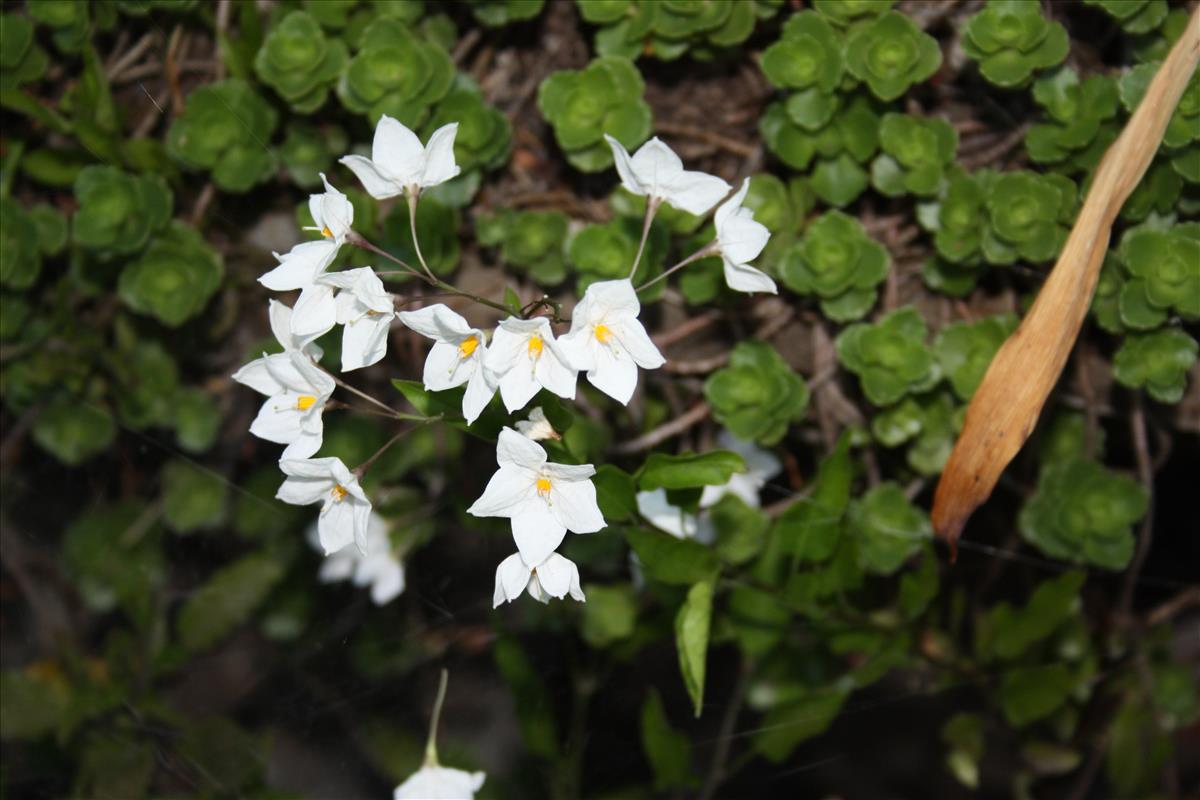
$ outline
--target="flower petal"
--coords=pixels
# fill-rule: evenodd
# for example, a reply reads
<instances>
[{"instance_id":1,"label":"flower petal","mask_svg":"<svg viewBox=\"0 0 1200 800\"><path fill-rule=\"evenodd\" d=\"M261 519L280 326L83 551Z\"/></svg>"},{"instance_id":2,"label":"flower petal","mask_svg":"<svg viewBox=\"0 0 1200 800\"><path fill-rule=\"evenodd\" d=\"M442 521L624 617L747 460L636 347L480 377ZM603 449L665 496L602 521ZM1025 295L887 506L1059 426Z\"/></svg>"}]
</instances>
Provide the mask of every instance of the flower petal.
<instances>
[{"instance_id":1,"label":"flower petal","mask_svg":"<svg viewBox=\"0 0 1200 800\"><path fill-rule=\"evenodd\" d=\"M463 397L462 413L468 425L473 423L487 406L497 391L497 385L492 379L490 372L479 363L467 382L467 387Z\"/></svg>"},{"instance_id":2,"label":"flower petal","mask_svg":"<svg viewBox=\"0 0 1200 800\"><path fill-rule=\"evenodd\" d=\"M421 187L433 187L457 176L462 170L455 164L454 143L459 123L453 122L441 127L430 136L425 149L425 161L421 183Z\"/></svg>"},{"instance_id":3,"label":"flower petal","mask_svg":"<svg viewBox=\"0 0 1200 800\"><path fill-rule=\"evenodd\" d=\"M731 187L727 182L720 178L701 171L684 171L665 182L662 188L670 205L694 215L704 215L730 191Z\"/></svg>"},{"instance_id":4,"label":"flower petal","mask_svg":"<svg viewBox=\"0 0 1200 800\"><path fill-rule=\"evenodd\" d=\"M415 133L397 120L387 115L382 115L377 125L372 143L372 159L375 169L382 175L403 188L419 185L426 158L425 151Z\"/></svg>"},{"instance_id":5,"label":"flower petal","mask_svg":"<svg viewBox=\"0 0 1200 800\"><path fill-rule=\"evenodd\" d=\"M751 212L747 209L740 209L738 213L726 221L725 226L719 230L720 249L725 258L737 264L744 264L758 257L770 239L770 231L763 225L753 220Z\"/></svg>"},{"instance_id":6,"label":"flower petal","mask_svg":"<svg viewBox=\"0 0 1200 800\"><path fill-rule=\"evenodd\" d=\"M638 367L629 354L619 347L602 345L593 349L596 356L595 367L587 372L587 380L599 390L626 406L636 389L638 379Z\"/></svg>"},{"instance_id":7,"label":"flower petal","mask_svg":"<svg viewBox=\"0 0 1200 800\"><path fill-rule=\"evenodd\" d=\"M491 478L482 495L467 509L467 513L480 517L510 517L522 511L526 505L535 499L535 479L528 471L512 467L501 467Z\"/></svg>"},{"instance_id":8,"label":"flower petal","mask_svg":"<svg viewBox=\"0 0 1200 800\"><path fill-rule=\"evenodd\" d=\"M677 179L683 171L682 161L674 151L657 137L653 137L639 148L631 160L632 168L640 183L647 188L649 196L665 197L664 188Z\"/></svg>"},{"instance_id":9,"label":"flower petal","mask_svg":"<svg viewBox=\"0 0 1200 800\"><path fill-rule=\"evenodd\" d=\"M725 221L739 209L748 191L750 183L750 178L745 178L742 184L734 195L719 206L714 216L714 223L719 235Z\"/></svg>"},{"instance_id":10,"label":"flower petal","mask_svg":"<svg viewBox=\"0 0 1200 800\"><path fill-rule=\"evenodd\" d=\"M301 429L299 435L285 448L280 458L296 459L309 458L321 449L323 442L323 425L314 432Z\"/></svg>"},{"instance_id":11,"label":"flower petal","mask_svg":"<svg viewBox=\"0 0 1200 800\"><path fill-rule=\"evenodd\" d=\"M385 199L397 196L403 192L403 185L391 179L383 174L370 159L357 155L348 155L341 158L339 162L351 170L359 179L367 193L376 199Z\"/></svg>"},{"instance_id":12,"label":"flower petal","mask_svg":"<svg viewBox=\"0 0 1200 800\"><path fill-rule=\"evenodd\" d=\"M777 293L777 287L773 280L760 270L745 264L734 264L725 258L724 263L724 275L727 285L736 291Z\"/></svg>"},{"instance_id":13,"label":"flower petal","mask_svg":"<svg viewBox=\"0 0 1200 800\"><path fill-rule=\"evenodd\" d=\"M646 195L647 188L640 182L632 164L628 150L615 138L605 132L604 137L612 150L615 166L623 186L634 195Z\"/></svg>"},{"instance_id":14,"label":"flower petal","mask_svg":"<svg viewBox=\"0 0 1200 800\"><path fill-rule=\"evenodd\" d=\"M372 365L380 361L386 355L391 319L391 315L364 315L345 324L343 329L342 348L342 371L349 371Z\"/></svg>"},{"instance_id":15,"label":"flower petal","mask_svg":"<svg viewBox=\"0 0 1200 800\"><path fill-rule=\"evenodd\" d=\"M355 541L355 509L352 503L346 500L330 502L327 507L322 509L318 522L318 530L320 542L326 555L338 551Z\"/></svg>"},{"instance_id":16,"label":"flower petal","mask_svg":"<svg viewBox=\"0 0 1200 800\"><path fill-rule=\"evenodd\" d=\"M396 314L404 325L424 336L439 341L449 342L456 345L464 338L472 334L474 330L464 318L443 304L438 303L413 311L400 312Z\"/></svg>"},{"instance_id":17,"label":"flower petal","mask_svg":"<svg viewBox=\"0 0 1200 800\"><path fill-rule=\"evenodd\" d=\"M309 505L323 501L333 487L333 482L327 479L298 477L290 477L285 480L277 491L276 498L286 503L297 505Z\"/></svg>"},{"instance_id":18,"label":"flower petal","mask_svg":"<svg viewBox=\"0 0 1200 800\"><path fill-rule=\"evenodd\" d=\"M328 266L337 254L338 246L333 240L324 239L300 243L282 256L275 254L280 264L257 279L265 287L274 291L287 291L305 288L313 283L316 279Z\"/></svg>"},{"instance_id":19,"label":"flower petal","mask_svg":"<svg viewBox=\"0 0 1200 800\"><path fill-rule=\"evenodd\" d=\"M573 573L577 578L578 572L577 568L573 562L557 553L551 553L543 563L539 564L536 569L539 582L547 594L561 600L568 592L571 586Z\"/></svg>"},{"instance_id":20,"label":"flower petal","mask_svg":"<svg viewBox=\"0 0 1200 800\"><path fill-rule=\"evenodd\" d=\"M285 393L268 398L262 405L258 414L251 424L249 430L252 435L279 444L290 444L301 435L300 421L303 413L297 407L298 395Z\"/></svg>"},{"instance_id":21,"label":"flower petal","mask_svg":"<svg viewBox=\"0 0 1200 800\"><path fill-rule=\"evenodd\" d=\"M498 565L495 578L494 607L498 607L502 602L511 602L519 597L524 590L530 578L530 569L524 562L519 553L514 553L505 559Z\"/></svg>"},{"instance_id":22,"label":"flower petal","mask_svg":"<svg viewBox=\"0 0 1200 800\"><path fill-rule=\"evenodd\" d=\"M580 481L552 481L550 508L556 517L567 529L580 534L598 531L605 527L606 523L597 503L595 487L590 479Z\"/></svg>"},{"instance_id":23,"label":"flower petal","mask_svg":"<svg viewBox=\"0 0 1200 800\"><path fill-rule=\"evenodd\" d=\"M504 427L498 436L497 449L497 461L501 468L508 467L514 467L538 472L546 463L547 457L546 451L534 441L524 436L512 428Z\"/></svg>"},{"instance_id":24,"label":"flower petal","mask_svg":"<svg viewBox=\"0 0 1200 800\"><path fill-rule=\"evenodd\" d=\"M513 535L519 552L526 563L540 564L561 544L567 529L540 498L526 505L519 515L513 517L511 522Z\"/></svg>"},{"instance_id":25,"label":"flower petal","mask_svg":"<svg viewBox=\"0 0 1200 800\"><path fill-rule=\"evenodd\" d=\"M291 323L293 336L300 342L306 343L319 337L330 330L336 325L337 309L332 287L316 284L303 289L293 311Z\"/></svg>"},{"instance_id":26,"label":"flower petal","mask_svg":"<svg viewBox=\"0 0 1200 800\"><path fill-rule=\"evenodd\" d=\"M282 393L286 388L274 375L268 366L269 360L274 359L287 358L284 354L265 355L241 367L232 375L232 379L262 394L270 396Z\"/></svg>"},{"instance_id":27,"label":"flower petal","mask_svg":"<svg viewBox=\"0 0 1200 800\"><path fill-rule=\"evenodd\" d=\"M563 398L570 399L575 398L578 372L569 362L568 356L558 349L556 341L546 340L544 349L536 364L534 372L536 380L542 387Z\"/></svg>"},{"instance_id":28,"label":"flower petal","mask_svg":"<svg viewBox=\"0 0 1200 800\"><path fill-rule=\"evenodd\" d=\"M619 343L632 358L638 366L644 369L656 369L665 364L666 360L651 339L640 322L635 319L627 319L620 325L617 334Z\"/></svg>"}]
</instances>

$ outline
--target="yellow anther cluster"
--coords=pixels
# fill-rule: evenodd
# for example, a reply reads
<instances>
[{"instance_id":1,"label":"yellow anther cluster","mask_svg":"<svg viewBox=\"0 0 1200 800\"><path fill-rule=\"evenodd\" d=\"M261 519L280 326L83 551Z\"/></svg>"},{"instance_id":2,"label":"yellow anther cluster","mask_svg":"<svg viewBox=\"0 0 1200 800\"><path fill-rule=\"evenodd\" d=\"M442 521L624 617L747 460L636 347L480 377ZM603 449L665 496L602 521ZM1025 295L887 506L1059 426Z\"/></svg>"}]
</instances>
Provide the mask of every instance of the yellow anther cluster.
<instances>
[{"instance_id":1,"label":"yellow anther cluster","mask_svg":"<svg viewBox=\"0 0 1200 800\"><path fill-rule=\"evenodd\" d=\"M538 335L532 335L528 341L528 353L532 359L540 357L543 351L544 345L543 339Z\"/></svg>"},{"instance_id":2,"label":"yellow anther cluster","mask_svg":"<svg viewBox=\"0 0 1200 800\"><path fill-rule=\"evenodd\" d=\"M603 324L596 324L593 329L594 335L597 340L603 344L607 344L613 335L612 330Z\"/></svg>"},{"instance_id":3,"label":"yellow anther cluster","mask_svg":"<svg viewBox=\"0 0 1200 800\"><path fill-rule=\"evenodd\" d=\"M296 406L297 410L305 411L312 407L316 403L317 397L306 395L302 395L297 399Z\"/></svg>"},{"instance_id":4,"label":"yellow anther cluster","mask_svg":"<svg viewBox=\"0 0 1200 800\"><path fill-rule=\"evenodd\" d=\"M341 502L347 496L348 492L344 487L339 484L332 489L332 494L335 502Z\"/></svg>"},{"instance_id":5,"label":"yellow anther cluster","mask_svg":"<svg viewBox=\"0 0 1200 800\"><path fill-rule=\"evenodd\" d=\"M461 359L465 359L471 357L479 345L479 338L476 336L470 336L462 341L458 347L459 354Z\"/></svg>"}]
</instances>

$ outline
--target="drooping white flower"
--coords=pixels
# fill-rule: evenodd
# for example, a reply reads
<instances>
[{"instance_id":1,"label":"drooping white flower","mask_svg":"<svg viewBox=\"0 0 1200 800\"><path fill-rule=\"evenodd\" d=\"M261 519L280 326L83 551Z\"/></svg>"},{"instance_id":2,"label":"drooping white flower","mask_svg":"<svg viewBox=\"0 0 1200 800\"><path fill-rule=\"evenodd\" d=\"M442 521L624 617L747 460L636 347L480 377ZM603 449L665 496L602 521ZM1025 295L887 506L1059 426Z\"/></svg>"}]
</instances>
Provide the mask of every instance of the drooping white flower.
<instances>
[{"instance_id":1,"label":"drooping white flower","mask_svg":"<svg viewBox=\"0 0 1200 800\"><path fill-rule=\"evenodd\" d=\"M270 298L268 314L271 330L276 339L285 351L300 350L318 362L323 355L323 350L314 341L305 342L292 335L291 326L292 308L279 301Z\"/></svg>"},{"instance_id":2,"label":"drooping white flower","mask_svg":"<svg viewBox=\"0 0 1200 800\"><path fill-rule=\"evenodd\" d=\"M777 475L783 469L780 461L773 453L759 447L753 442L749 442L739 439L728 431L723 431L718 438L719 447L738 453L746 463L747 468L745 472L733 474L726 484L718 486L705 486L699 502L701 508L711 507L727 494L732 494L738 497L751 507L757 508L761 506L760 493L766 482Z\"/></svg>"},{"instance_id":3,"label":"drooping white flower","mask_svg":"<svg viewBox=\"0 0 1200 800\"><path fill-rule=\"evenodd\" d=\"M395 789L393 800L474 800L475 793L481 789L486 777L485 772L470 772L434 765L426 764Z\"/></svg>"},{"instance_id":4,"label":"drooping white flower","mask_svg":"<svg viewBox=\"0 0 1200 800\"><path fill-rule=\"evenodd\" d=\"M372 601L377 605L384 605L403 592L405 585L405 572L403 563L395 556L388 534L388 524L382 516L372 510L369 515L363 550L348 545L326 556L320 568L318 575L321 582L327 583L351 580L356 587L370 586ZM317 522L310 529L309 540L315 547L321 547Z\"/></svg>"},{"instance_id":5,"label":"drooping white flower","mask_svg":"<svg viewBox=\"0 0 1200 800\"><path fill-rule=\"evenodd\" d=\"M684 170L681 159L664 143L656 137L643 144L632 157L617 139L605 133L605 138L612 150L616 167L623 186L632 193L665 202L674 207L695 215L705 214L731 189L730 185L720 178L703 172Z\"/></svg>"},{"instance_id":6,"label":"drooping white flower","mask_svg":"<svg viewBox=\"0 0 1200 800\"><path fill-rule=\"evenodd\" d=\"M543 387L562 398L573 399L575 395L577 370L555 339L548 320L543 317L524 319L509 317L500 323L493 336L493 340L484 362L498 383L503 402L510 413L521 409Z\"/></svg>"},{"instance_id":7,"label":"drooping white flower","mask_svg":"<svg viewBox=\"0 0 1200 800\"><path fill-rule=\"evenodd\" d=\"M638 368L655 369L663 365L665 360L637 318L641 307L630 279L591 283L572 313L571 330L558 341L575 368L587 371L587 380L604 393L624 404L628 403L637 385Z\"/></svg>"},{"instance_id":8,"label":"drooping white flower","mask_svg":"<svg viewBox=\"0 0 1200 800\"><path fill-rule=\"evenodd\" d=\"M435 341L424 364L423 382L427 390L440 391L467 384L463 399L463 414L468 424L473 423L495 394L497 386L494 377L485 367L485 358L489 351L485 333L480 329L472 328L464 318L443 304L436 304L411 312L401 312L396 315L405 326Z\"/></svg>"},{"instance_id":9,"label":"drooping white flower","mask_svg":"<svg viewBox=\"0 0 1200 800\"><path fill-rule=\"evenodd\" d=\"M324 193L309 195L309 209L315 225L304 229L318 231L324 238L332 241L339 247L344 243L353 223L354 209L348 198L329 183L323 172L319 174L326 189Z\"/></svg>"},{"instance_id":10,"label":"drooping white flower","mask_svg":"<svg viewBox=\"0 0 1200 800\"><path fill-rule=\"evenodd\" d=\"M541 446L510 428L503 428L497 446L498 471L491 478L482 496L468 509L468 513L481 517L506 517L511 519L512 529L519 553L527 564L539 565L558 547L568 530L580 534L598 531L607 525L597 504L595 487L590 479L596 472L592 465L564 465L547 462L547 454Z\"/></svg>"},{"instance_id":11,"label":"drooping white flower","mask_svg":"<svg viewBox=\"0 0 1200 800\"><path fill-rule=\"evenodd\" d=\"M552 553L541 563L533 567L526 564L519 553L514 553L499 564L496 573L494 597L494 607L516 600L526 589L530 596L542 603L548 603L551 598L564 599L568 594L574 599L581 602L586 601L581 587L578 569L575 563L557 553Z\"/></svg>"},{"instance_id":12,"label":"drooping white flower","mask_svg":"<svg viewBox=\"0 0 1200 800\"><path fill-rule=\"evenodd\" d=\"M531 410L527 420L515 422L515 427L521 434L534 441L549 439L560 440L561 436L553 427L547 418L542 407L538 406Z\"/></svg>"},{"instance_id":13,"label":"drooping white flower","mask_svg":"<svg viewBox=\"0 0 1200 800\"><path fill-rule=\"evenodd\" d=\"M317 280L321 284L339 289L335 302L337 323L343 325L342 352L342 371L348 371L371 365L381 360L386 353L390 326L395 314L392 296L385 290L382 281L369 266L325 274Z\"/></svg>"},{"instance_id":14,"label":"drooping white flower","mask_svg":"<svg viewBox=\"0 0 1200 800\"><path fill-rule=\"evenodd\" d=\"M364 551L366 547L368 524L371 512L371 503L361 488L357 478L337 456L324 458L280 459L279 466L287 477L277 492L276 498L289 504L306 505L321 503L322 507L318 519L318 539L326 555L333 553L353 542Z\"/></svg>"},{"instance_id":15,"label":"drooping white flower","mask_svg":"<svg viewBox=\"0 0 1200 800\"><path fill-rule=\"evenodd\" d=\"M718 208L714 218L717 235L717 241L724 264L724 275L727 285L736 291L777 293L777 286L770 277L747 263L757 257L762 251L770 237L770 232L765 226L753 219L753 211L741 206L749 188L748 177L737 193Z\"/></svg>"},{"instance_id":16,"label":"drooping white flower","mask_svg":"<svg viewBox=\"0 0 1200 800\"><path fill-rule=\"evenodd\" d=\"M407 193L414 197L424 188L436 186L458 175L461 169L456 165L453 147L458 126L457 122L445 125L431 135L424 147L415 133L394 118L383 115L377 124L372 146L371 159L356 155L348 155L339 160L360 179L368 194L379 200Z\"/></svg>"},{"instance_id":17,"label":"drooping white flower","mask_svg":"<svg viewBox=\"0 0 1200 800\"><path fill-rule=\"evenodd\" d=\"M244 366L232 376L234 380L268 396L250 427L251 434L270 441L288 445L281 458L294 459L307 458L319 450L323 440L323 410L335 387L335 381L301 351L291 350L286 352L262 357Z\"/></svg>"}]
</instances>

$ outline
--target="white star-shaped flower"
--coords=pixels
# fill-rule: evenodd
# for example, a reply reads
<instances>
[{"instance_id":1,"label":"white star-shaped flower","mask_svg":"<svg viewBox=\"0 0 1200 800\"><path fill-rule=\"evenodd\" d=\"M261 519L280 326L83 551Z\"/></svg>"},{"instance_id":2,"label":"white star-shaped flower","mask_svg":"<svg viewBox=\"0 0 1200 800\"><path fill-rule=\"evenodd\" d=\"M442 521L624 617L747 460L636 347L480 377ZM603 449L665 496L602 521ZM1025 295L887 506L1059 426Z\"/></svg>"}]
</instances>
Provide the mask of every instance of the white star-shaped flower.
<instances>
[{"instance_id":1,"label":"white star-shaped flower","mask_svg":"<svg viewBox=\"0 0 1200 800\"><path fill-rule=\"evenodd\" d=\"M558 341L575 368L587 371L587 380L598 389L623 404L628 404L638 382L638 368L655 369L663 365L665 360L637 318L640 311L640 304L631 281L626 279L592 283L573 311L571 330Z\"/></svg>"},{"instance_id":2,"label":"white star-shaped flower","mask_svg":"<svg viewBox=\"0 0 1200 800\"><path fill-rule=\"evenodd\" d=\"M453 178L461 172L455 161L454 142L458 126L457 122L445 125L431 135L424 147L415 133L394 118L383 115L378 122L374 136L371 159L356 155L348 155L339 160L360 179L368 194L377 199L389 198L405 193L415 197L424 188L433 187Z\"/></svg>"},{"instance_id":3,"label":"white star-shaped flower","mask_svg":"<svg viewBox=\"0 0 1200 800\"><path fill-rule=\"evenodd\" d=\"M631 157L623 145L612 136L605 134L605 138L612 150L616 167L623 186L633 194L645 196L695 215L704 215L731 189L730 185L720 178L703 172L684 170L681 159L664 143L656 137L649 140Z\"/></svg>"},{"instance_id":4,"label":"white star-shaped flower","mask_svg":"<svg viewBox=\"0 0 1200 800\"><path fill-rule=\"evenodd\" d=\"M740 206L750 188L748 177L737 193L718 208L715 214L715 223L718 244L724 264L724 275L727 285L736 291L777 293L776 285L770 276L746 263L758 257L770 238L770 232L765 226L753 219L753 211Z\"/></svg>"},{"instance_id":5,"label":"white star-shaped flower","mask_svg":"<svg viewBox=\"0 0 1200 800\"><path fill-rule=\"evenodd\" d=\"M426 764L395 789L393 800L474 800L475 793L481 789L486 777L484 772L470 772L434 765Z\"/></svg>"},{"instance_id":6,"label":"white star-shaped flower","mask_svg":"<svg viewBox=\"0 0 1200 800\"><path fill-rule=\"evenodd\" d=\"M339 288L335 301L337 323L343 325L342 352L342 371L349 371L377 363L386 355L389 329L395 314L392 296L385 290L382 281L370 267L363 267L325 274L317 280L321 285Z\"/></svg>"},{"instance_id":7,"label":"white star-shaped flower","mask_svg":"<svg viewBox=\"0 0 1200 800\"><path fill-rule=\"evenodd\" d=\"M511 519L512 531L520 554L526 564L540 565L559 545L568 530L577 533L591 533L604 528L606 523L597 504L595 487L590 479L596 472L592 465L564 465L547 462L547 454L541 446L510 428L504 428L500 433L497 448L498 471L493 475L481 497L468 509L468 513L481 517L506 517Z\"/></svg>"},{"instance_id":8,"label":"white star-shaped flower","mask_svg":"<svg viewBox=\"0 0 1200 800\"><path fill-rule=\"evenodd\" d=\"M309 356L298 350L290 350L285 353L266 355L244 366L232 376L234 380L268 396L250 427L251 434L270 441L288 445L281 458L294 459L308 458L319 450L323 440L323 410L335 387L333 379L316 365Z\"/></svg>"},{"instance_id":9,"label":"white star-shaped flower","mask_svg":"<svg viewBox=\"0 0 1200 800\"><path fill-rule=\"evenodd\" d=\"M571 399L575 398L577 370L555 339L548 320L543 317L524 319L509 317L500 323L493 336L493 340L485 360L485 365L497 381L503 402L510 413L521 409L540 389L544 388L561 397Z\"/></svg>"},{"instance_id":10,"label":"white star-shaped flower","mask_svg":"<svg viewBox=\"0 0 1200 800\"><path fill-rule=\"evenodd\" d=\"M319 173L326 189L324 193L309 195L309 209L315 225L304 230L315 230L325 238L333 242L339 247L344 243L353 223L354 209L348 198L329 183L324 173Z\"/></svg>"},{"instance_id":11,"label":"white star-shaped flower","mask_svg":"<svg viewBox=\"0 0 1200 800\"><path fill-rule=\"evenodd\" d=\"M533 567L527 565L519 553L514 553L499 564L496 574L494 598L494 607L516 600L526 589L530 596L543 603L548 603L551 598L562 599L568 595L580 602L586 601L581 587L578 569L575 563L557 553L552 553L541 563Z\"/></svg>"},{"instance_id":12,"label":"white star-shaped flower","mask_svg":"<svg viewBox=\"0 0 1200 800\"><path fill-rule=\"evenodd\" d=\"M372 510L369 515L363 550L348 545L326 556L320 568L318 575L321 582L327 583L351 580L356 587L370 586L372 601L377 605L384 605L403 592L405 585L405 573L403 563L395 557L388 533L388 524L382 516ZM316 547L321 547L318 526L315 522L310 531L309 539Z\"/></svg>"},{"instance_id":13,"label":"white star-shaped flower","mask_svg":"<svg viewBox=\"0 0 1200 800\"><path fill-rule=\"evenodd\" d=\"M485 358L489 351L484 331L471 327L463 317L442 304L435 304L416 311L397 313L401 322L414 331L435 341L424 364L423 383L427 390L440 391L467 384L463 399L463 414L468 424L473 423L495 394L497 387L493 376L485 367Z\"/></svg>"},{"instance_id":14,"label":"white star-shaped flower","mask_svg":"<svg viewBox=\"0 0 1200 800\"><path fill-rule=\"evenodd\" d=\"M371 503L360 486L357 478L338 457L327 457L312 459L280 459L280 469L288 476L277 492L276 498L290 504L307 505L320 503L322 507L318 519L318 539L326 554L334 553L354 541L361 550L366 548L368 524L371 512Z\"/></svg>"}]
</instances>

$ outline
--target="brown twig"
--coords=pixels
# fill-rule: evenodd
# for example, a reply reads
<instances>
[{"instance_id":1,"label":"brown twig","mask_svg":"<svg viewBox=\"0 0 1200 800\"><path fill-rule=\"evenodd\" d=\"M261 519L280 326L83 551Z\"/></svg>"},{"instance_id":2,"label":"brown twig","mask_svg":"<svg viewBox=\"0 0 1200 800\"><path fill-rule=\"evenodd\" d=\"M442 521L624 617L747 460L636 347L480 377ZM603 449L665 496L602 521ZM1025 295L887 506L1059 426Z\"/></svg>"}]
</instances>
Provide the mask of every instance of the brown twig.
<instances>
[{"instance_id":1,"label":"brown twig","mask_svg":"<svg viewBox=\"0 0 1200 800\"><path fill-rule=\"evenodd\" d=\"M749 685L751 673L750 667L743 659L740 665L738 674L722 718L717 736L716 746L705 783L699 795L699 800L711 800L715 795L725 778L729 754L733 740L736 723L744 702Z\"/></svg>"},{"instance_id":2,"label":"brown twig","mask_svg":"<svg viewBox=\"0 0 1200 800\"><path fill-rule=\"evenodd\" d=\"M755 155L756 150L754 146L729 138L715 132L685 124L666 121L661 121L654 123L656 132L672 135L681 136L709 143L743 158L748 158Z\"/></svg>"},{"instance_id":3,"label":"brown twig","mask_svg":"<svg viewBox=\"0 0 1200 800\"><path fill-rule=\"evenodd\" d=\"M718 321L723 317L723 313L718 310L712 309L690 318L685 322L669 330L659 333L652 337L653 342L660 348L664 348L690 337Z\"/></svg>"},{"instance_id":4,"label":"brown twig","mask_svg":"<svg viewBox=\"0 0 1200 800\"><path fill-rule=\"evenodd\" d=\"M138 61L146 51L158 41L158 34L156 30L145 34L127 51L120 56L107 70L106 75L111 84L123 79L122 73Z\"/></svg>"},{"instance_id":5,"label":"brown twig","mask_svg":"<svg viewBox=\"0 0 1200 800\"><path fill-rule=\"evenodd\" d=\"M164 61L164 69L172 100L172 109L175 115L179 115L183 113L185 106L184 98L179 80L179 58L183 45L184 36L182 24L177 24L170 36Z\"/></svg>"},{"instance_id":6,"label":"brown twig","mask_svg":"<svg viewBox=\"0 0 1200 800\"><path fill-rule=\"evenodd\" d=\"M1126 573L1119 606L1120 619L1129 621L1138 577L1143 567L1152 542L1154 513L1154 478L1151 457L1149 451L1145 417L1142 398L1139 393L1135 398L1134 406L1130 416L1130 431L1135 453L1138 475L1147 495L1147 509L1141 524L1133 560Z\"/></svg>"},{"instance_id":7,"label":"brown twig","mask_svg":"<svg viewBox=\"0 0 1200 800\"><path fill-rule=\"evenodd\" d=\"M682 433L707 418L710 413L710 408L706 402L699 402L682 415L632 440L615 445L611 450L614 454L627 455L651 449L666 440Z\"/></svg>"},{"instance_id":8,"label":"brown twig","mask_svg":"<svg viewBox=\"0 0 1200 800\"><path fill-rule=\"evenodd\" d=\"M1179 593L1167 601L1152 609L1146 616L1146 625L1155 626L1167 621L1181 612L1192 607L1200 607L1200 586L1193 586Z\"/></svg>"},{"instance_id":9,"label":"brown twig","mask_svg":"<svg viewBox=\"0 0 1200 800\"><path fill-rule=\"evenodd\" d=\"M223 49L232 9L232 0L218 0L215 18L216 44L213 53L213 64L214 79L218 81L223 80L226 76L226 66Z\"/></svg>"}]
</instances>

